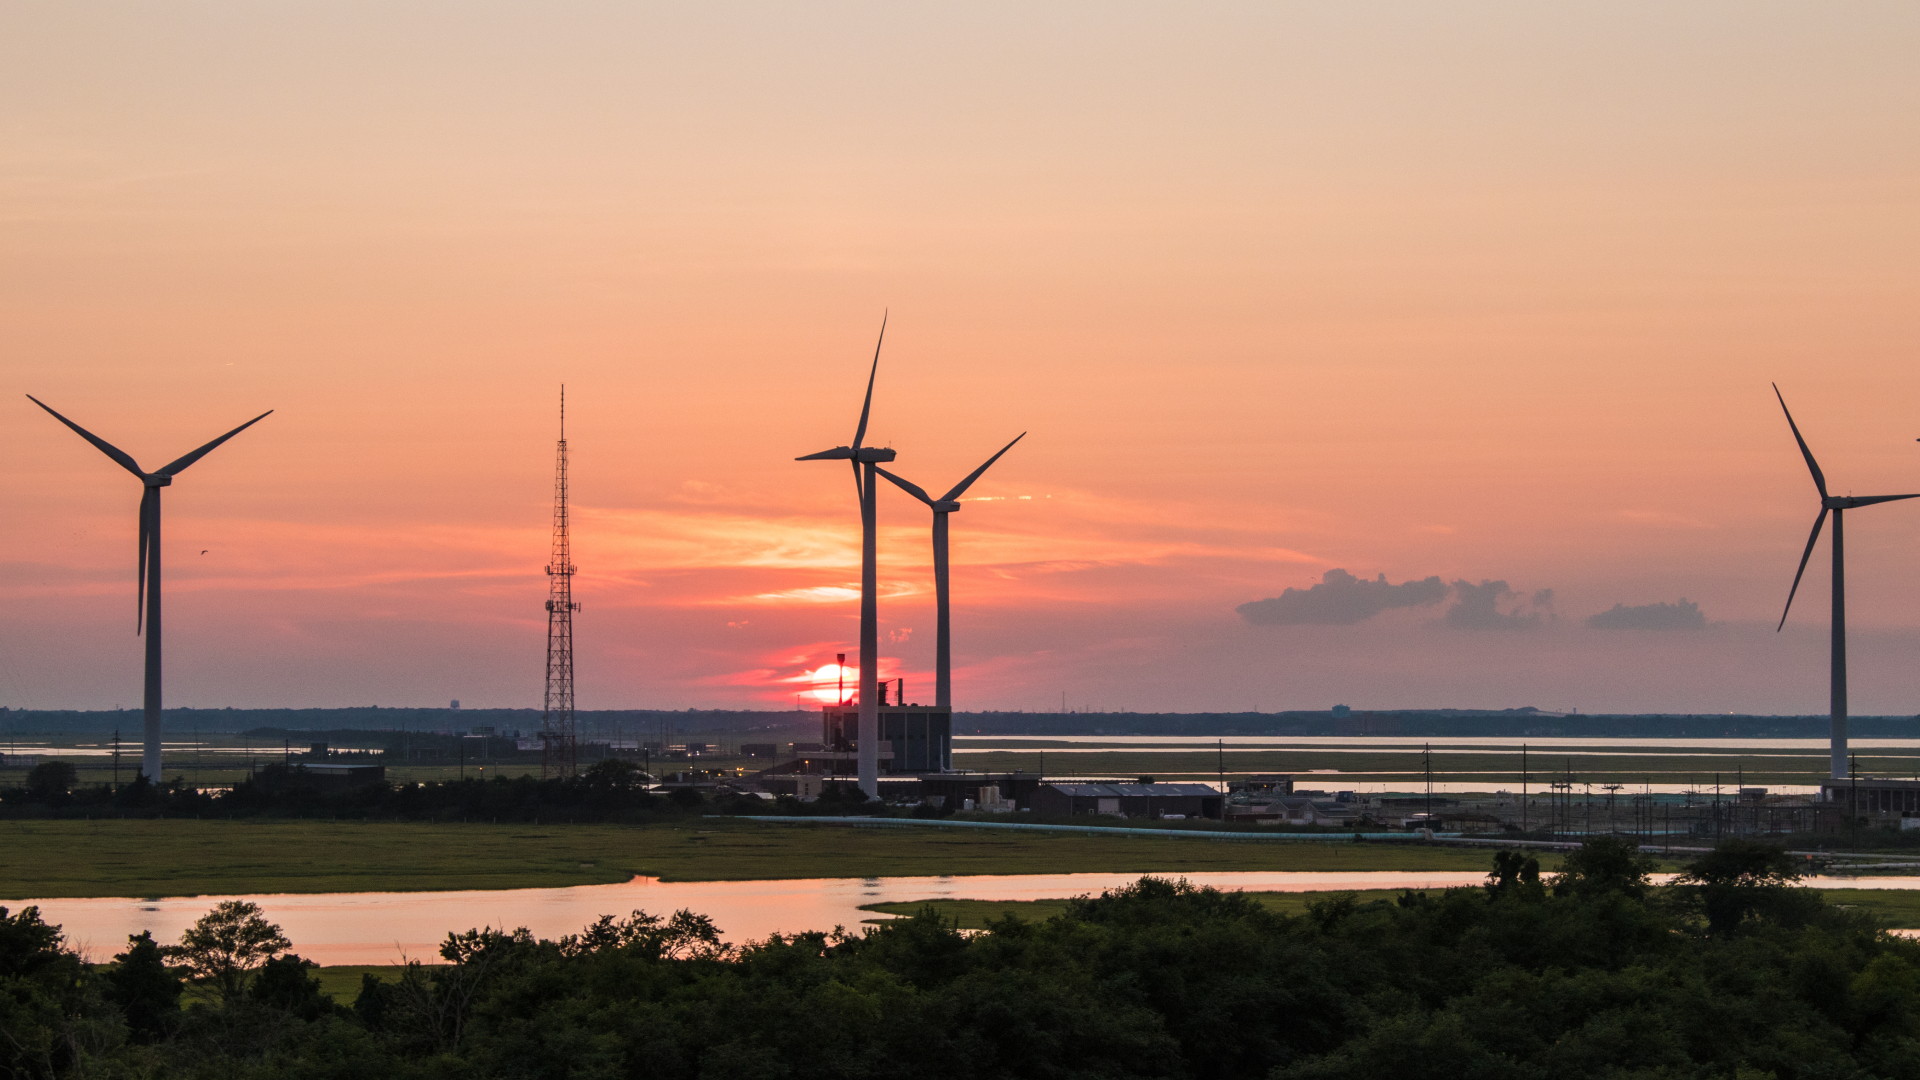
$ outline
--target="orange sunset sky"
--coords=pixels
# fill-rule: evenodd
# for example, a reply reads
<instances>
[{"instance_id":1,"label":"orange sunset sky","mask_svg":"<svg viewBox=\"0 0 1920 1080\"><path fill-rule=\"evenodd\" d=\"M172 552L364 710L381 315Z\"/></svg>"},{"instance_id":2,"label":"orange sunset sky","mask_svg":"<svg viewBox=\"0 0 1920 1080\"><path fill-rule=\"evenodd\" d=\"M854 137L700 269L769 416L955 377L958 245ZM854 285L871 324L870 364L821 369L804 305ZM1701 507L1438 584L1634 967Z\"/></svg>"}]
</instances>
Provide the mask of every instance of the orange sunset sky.
<instances>
[{"instance_id":1,"label":"orange sunset sky","mask_svg":"<svg viewBox=\"0 0 1920 1080\"><path fill-rule=\"evenodd\" d=\"M27 401L30 392L154 468L269 407L278 411L183 474L165 496L169 706L539 705L557 386L566 383L575 496L580 708L782 707L836 651L857 652L858 515L846 468L791 458L849 441L881 312L891 311L871 431L907 477L939 492L1024 430L953 523L958 708L1202 710L1524 706L1587 711L1825 711L1828 577L1824 539L1783 634L1774 630L1817 500L1768 383L1777 380L1837 493L1920 492L1920 7L1893 3L1608 3L1578 4L8 3L0 12L0 705L35 708L138 707L141 655L134 629L137 482ZM1920 500L1848 515L1855 712L1920 712ZM930 701L933 625L926 510L881 490L882 672ZM1439 577L1421 604L1258 625L1235 610L1338 570L1391 583ZM1592 614L1687 598L1705 619L1694 629L1595 629Z\"/></svg>"}]
</instances>

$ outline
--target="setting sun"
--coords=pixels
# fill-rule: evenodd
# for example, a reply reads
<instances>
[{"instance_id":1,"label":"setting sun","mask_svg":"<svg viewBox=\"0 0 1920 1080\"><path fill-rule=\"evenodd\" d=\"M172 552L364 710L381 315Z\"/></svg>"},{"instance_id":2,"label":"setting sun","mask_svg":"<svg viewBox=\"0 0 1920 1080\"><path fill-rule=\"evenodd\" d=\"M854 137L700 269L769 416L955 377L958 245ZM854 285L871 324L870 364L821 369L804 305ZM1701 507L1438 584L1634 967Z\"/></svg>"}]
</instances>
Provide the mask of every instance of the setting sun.
<instances>
[{"instance_id":1,"label":"setting sun","mask_svg":"<svg viewBox=\"0 0 1920 1080\"><path fill-rule=\"evenodd\" d=\"M859 682L858 667L829 663L815 670L804 673L802 677L811 681L813 688L805 694L809 701L824 704L834 704L844 702L852 697Z\"/></svg>"}]
</instances>

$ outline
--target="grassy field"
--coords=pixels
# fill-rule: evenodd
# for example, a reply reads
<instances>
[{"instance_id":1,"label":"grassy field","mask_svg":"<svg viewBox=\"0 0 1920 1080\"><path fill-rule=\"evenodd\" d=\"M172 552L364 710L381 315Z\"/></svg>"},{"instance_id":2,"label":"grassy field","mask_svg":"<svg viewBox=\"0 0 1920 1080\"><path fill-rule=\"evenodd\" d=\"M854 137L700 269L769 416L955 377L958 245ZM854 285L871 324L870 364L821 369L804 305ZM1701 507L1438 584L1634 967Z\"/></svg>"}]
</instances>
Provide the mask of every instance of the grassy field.
<instances>
[{"instance_id":1,"label":"grassy field","mask_svg":"<svg viewBox=\"0 0 1920 1080\"><path fill-rule=\"evenodd\" d=\"M1491 857L1488 851L1398 844L1209 842L1204 840L959 830L771 824L711 819L675 826L574 825L561 827L388 823L187 820L0 822L0 899L493 889L614 883L639 875L679 881L1087 872L1166 873L1214 871L1485 870Z\"/></svg>"},{"instance_id":2,"label":"grassy field","mask_svg":"<svg viewBox=\"0 0 1920 1080\"><path fill-rule=\"evenodd\" d=\"M888 916L906 916L930 906L949 919L956 919L962 929L981 929L987 922L1011 915L1024 920L1041 921L1066 911L1068 900L1010 901L987 901L964 899L935 900L864 905L861 909ZM1920 928L1920 890L1844 889L1824 891L1828 902L1841 906L1863 909L1880 917L1889 928ZM1287 914L1304 914L1310 903L1340 894L1328 892L1257 892L1247 894L1268 909ZM1396 899L1402 890L1365 890L1352 893L1362 902Z\"/></svg>"},{"instance_id":3,"label":"grassy field","mask_svg":"<svg viewBox=\"0 0 1920 1080\"><path fill-rule=\"evenodd\" d=\"M382 981L397 981L403 969L397 965L344 965L318 968L314 973L321 985L321 992L329 996L339 1004L350 1005L360 992L363 975L370 973Z\"/></svg>"}]
</instances>

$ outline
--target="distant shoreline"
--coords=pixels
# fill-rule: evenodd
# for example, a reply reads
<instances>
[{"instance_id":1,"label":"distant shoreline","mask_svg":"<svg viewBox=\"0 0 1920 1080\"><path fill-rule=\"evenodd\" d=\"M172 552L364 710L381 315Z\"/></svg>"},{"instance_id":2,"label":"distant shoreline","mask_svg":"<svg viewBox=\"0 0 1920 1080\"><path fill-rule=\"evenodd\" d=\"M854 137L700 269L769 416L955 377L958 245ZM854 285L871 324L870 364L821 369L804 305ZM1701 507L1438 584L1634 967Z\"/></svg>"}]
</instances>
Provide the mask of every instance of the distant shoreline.
<instances>
[{"instance_id":1,"label":"distant shoreline","mask_svg":"<svg viewBox=\"0 0 1920 1080\"><path fill-rule=\"evenodd\" d=\"M1139 735L1307 737L1427 736L1681 738L1825 738L1830 724L1828 716L1688 713L1618 714L1565 714L1525 709L1440 709L1185 713L957 711L953 717L955 735ZM179 708L165 710L163 721L169 733L246 734L261 738L342 736L359 732L452 731L489 726L501 729L538 730L539 709L393 708L370 706L326 709ZM766 735L815 732L818 712L790 710L630 710L579 710L575 720L582 733ZM29 710L0 707L0 735L137 735L142 718L139 710ZM1920 737L1920 718L1902 715L1850 717L1850 734L1857 738Z\"/></svg>"}]
</instances>

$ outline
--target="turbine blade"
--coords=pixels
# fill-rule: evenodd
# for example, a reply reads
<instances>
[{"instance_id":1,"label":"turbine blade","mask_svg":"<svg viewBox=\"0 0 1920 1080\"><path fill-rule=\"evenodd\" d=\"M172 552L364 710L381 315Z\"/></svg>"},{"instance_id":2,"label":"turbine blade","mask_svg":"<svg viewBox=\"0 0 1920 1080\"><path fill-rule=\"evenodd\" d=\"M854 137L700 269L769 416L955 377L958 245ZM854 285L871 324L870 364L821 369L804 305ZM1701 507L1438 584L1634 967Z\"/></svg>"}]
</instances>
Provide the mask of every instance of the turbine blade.
<instances>
[{"instance_id":1,"label":"turbine blade","mask_svg":"<svg viewBox=\"0 0 1920 1080\"><path fill-rule=\"evenodd\" d=\"M215 448L242 431L270 415L273 409L262 414L182 457L157 470L157 475L172 476L185 469Z\"/></svg>"},{"instance_id":2,"label":"turbine blade","mask_svg":"<svg viewBox=\"0 0 1920 1080\"><path fill-rule=\"evenodd\" d=\"M903 490L927 505L932 506L934 502L922 488L876 465L875 470L878 474L885 477Z\"/></svg>"},{"instance_id":3,"label":"turbine blade","mask_svg":"<svg viewBox=\"0 0 1920 1080\"><path fill-rule=\"evenodd\" d=\"M861 416L852 445L853 450L857 450L863 445L863 441L868 425L871 401L877 369L877 363L884 338L887 314L883 312L883 321L871 369L869 382Z\"/></svg>"},{"instance_id":4,"label":"turbine blade","mask_svg":"<svg viewBox=\"0 0 1920 1080\"><path fill-rule=\"evenodd\" d=\"M796 461L849 459L854 456L852 451L846 447L838 447L833 449L795 458Z\"/></svg>"},{"instance_id":5,"label":"turbine blade","mask_svg":"<svg viewBox=\"0 0 1920 1080\"><path fill-rule=\"evenodd\" d=\"M855 481L857 500L864 506L865 493L860 470L860 464L856 459L850 462L853 472L853 477Z\"/></svg>"},{"instance_id":6,"label":"turbine blade","mask_svg":"<svg viewBox=\"0 0 1920 1080\"><path fill-rule=\"evenodd\" d=\"M1810 469L1820 495L1824 499L1828 494L1823 474L1809 448L1798 430L1790 412L1785 405L1783 397L1778 389L1777 384L1772 385L1785 413L1797 443Z\"/></svg>"},{"instance_id":7,"label":"turbine blade","mask_svg":"<svg viewBox=\"0 0 1920 1080\"><path fill-rule=\"evenodd\" d=\"M999 452L994 455L943 497L942 501L954 501L978 479L989 467L1023 438L1027 432L1023 432Z\"/></svg>"},{"instance_id":8,"label":"turbine blade","mask_svg":"<svg viewBox=\"0 0 1920 1080\"><path fill-rule=\"evenodd\" d=\"M31 400L103 452L111 459L135 475L144 479L145 475L135 461L122 451L96 436L30 395L26 395Z\"/></svg>"},{"instance_id":9,"label":"turbine blade","mask_svg":"<svg viewBox=\"0 0 1920 1080\"><path fill-rule=\"evenodd\" d=\"M139 546L136 636L143 632L145 603L148 584L147 578L148 550L152 516L158 488L146 487L143 491L139 512L138 542Z\"/></svg>"},{"instance_id":10,"label":"turbine blade","mask_svg":"<svg viewBox=\"0 0 1920 1080\"><path fill-rule=\"evenodd\" d=\"M1857 497L1852 497L1852 505L1856 507L1915 498L1920 498L1920 494L1896 495Z\"/></svg>"},{"instance_id":11,"label":"turbine blade","mask_svg":"<svg viewBox=\"0 0 1920 1080\"><path fill-rule=\"evenodd\" d=\"M1823 507L1817 517L1810 534L1809 541L1799 565L1780 624L1776 628L1777 633L1783 627L1798 587L1828 513L1827 509Z\"/></svg>"}]
</instances>

